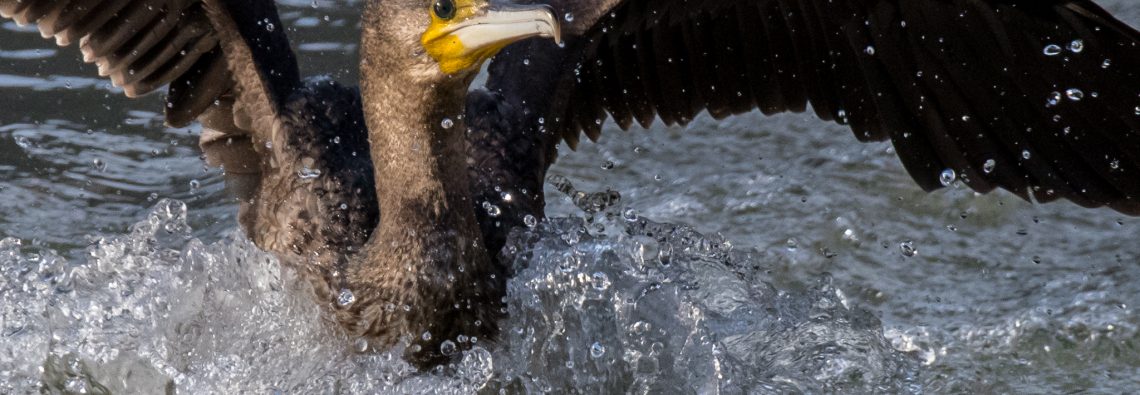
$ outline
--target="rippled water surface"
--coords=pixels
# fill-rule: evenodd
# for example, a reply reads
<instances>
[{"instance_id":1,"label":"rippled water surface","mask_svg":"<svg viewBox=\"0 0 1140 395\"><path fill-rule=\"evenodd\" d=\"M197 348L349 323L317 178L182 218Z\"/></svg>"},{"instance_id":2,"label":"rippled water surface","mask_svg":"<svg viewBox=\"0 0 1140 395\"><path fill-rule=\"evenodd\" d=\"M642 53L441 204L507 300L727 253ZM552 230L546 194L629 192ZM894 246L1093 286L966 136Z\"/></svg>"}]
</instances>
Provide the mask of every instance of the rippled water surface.
<instances>
[{"instance_id":1,"label":"rippled water surface","mask_svg":"<svg viewBox=\"0 0 1140 395\"><path fill-rule=\"evenodd\" d=\"M980 197L960 187L925 195L907 176L887 144L857 144L848 130L801 115L765 117L755 113L722 121L700 118L692 126L623 132L611 127L600 141L562 158L553 170L587 193L614 189L623 195L618 207L587 215L561 193L549 187L552 220L517 234L508 248L520 273L510 282L509 311L502 340L482 341L447 373L415 374L393 353L359 353L360 344L324 321L299 281L240 236L220 172L198 159L197 129L162 128L160 97L128 100L94 73L73 48L58 49L31 30L6 21L0 31L0 249L0 393L69 392L105 393L380 392L671 392L677 387L696 393L873 392L983 393L1134 392L1140 388L1140 321L1135 306L1140 297L1140 220L1063 203L1033 206L1002 192ZM292 1L281 6L305 71L354 82L359 3ZM1140 26L1140 6L1128 0L1099 1L1133 26Z\"/></svg>"}]
</instances>

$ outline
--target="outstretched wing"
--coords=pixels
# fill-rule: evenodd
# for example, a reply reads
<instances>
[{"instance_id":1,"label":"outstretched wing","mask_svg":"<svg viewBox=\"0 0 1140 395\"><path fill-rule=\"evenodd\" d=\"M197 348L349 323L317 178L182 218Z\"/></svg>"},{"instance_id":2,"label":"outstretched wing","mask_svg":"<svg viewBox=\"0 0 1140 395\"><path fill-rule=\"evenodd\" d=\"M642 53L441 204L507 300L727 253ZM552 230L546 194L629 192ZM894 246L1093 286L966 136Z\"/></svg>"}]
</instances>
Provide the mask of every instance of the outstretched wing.
<instances>
[{"instance_id":1,"label":"outstretched wing","mask_svg":"<svg viewBox=\"0 0 1140 395\"><path fill-rule=\"evenodd\" d=\"M79 44L85 62L97 64L99 75L110 78L114 85L122 87L127 96L136 97L152 92L166 85L170 86L166 100L166 121L173 126L184 126L208 108L219 97L231 89L232 82L215 34L205 14L202 1L190 0L0 0L0 16L13 19L20 24L35 23L44 38L54 38L60 46Z\"/></svg>"},{"instance_id":2,"label":"outstretched wing","mask_svg":"<svg viewBox=\"0 0 1140 395\"><path fill-rule=\"evenodd\" d=\"M168 83L167 122L180 127L196 119L203 124L202 148L211 163L223 165L243 196L240 219L254 241L268 250L285 254L295 250L318 251L316 245L342 253L364 241L378 218L368 155L353 156L354 151L368 151L358 91L325 81L306 86L301 82L297 65L273 0L0 0L0 13L21 23L36 23L44 37L54 37L61 46L78 42L86 61L97 64L101 75L109 77L131 97L153 92ZM324 176L312 181L297 175L304 171Z\"/></svg>"},{"instance_id":3,"label":"outstretched wing","mask_svg":"<svg viewBox=\"0 0 1140 395\"><path fill-rule=\"evenodd\" d=\"M635 120L646 126L659 117L667 124L686 124L703 110L718 118L759 109L764 112L805 111L809 103L819 117L850 125L859 141L890 139L911 176L927 191L942 187L941 176L949 170L974 190L986 192L999 186L1027 199L1049 201L1064 197L1084 206L1106 206L1135 215L1140 211L1140 34L1088 0L613 0L596 9L572 0L549 0L576 33L563 48L532 40L507 49L493 62L488 87L512 105L529 109L521 121L557 136L543 141L549 155L540 165L548 167L560 137L573 147L582 132L596 140L608 115L625 129Z\"/></svg>"},{"instance_id":4,"label":"outstretched wing","mask_svg":"<svg viewBox=\"0 0 1140 395\"><path fill-rule=\"evenodd\" d=\"M296 62L283 31L274 29L281 24L272 1L238 2L191 0L0 0L0 16L13 19L20 24L36 24L43 38L53 38L61 47L77 43L85 61L97 65L99 75L107 77L129 97L138 97L167 86L166 122L177 127L186 125L219 103L229 103L235 94L238 110L232 123L228 109L207 117L216 124L236 123L248 131L249 117L269 112L267 101L282 102L300 83ZM260 65L273 65L273 73L266 69Z\"/></svg>"}]
</instances>

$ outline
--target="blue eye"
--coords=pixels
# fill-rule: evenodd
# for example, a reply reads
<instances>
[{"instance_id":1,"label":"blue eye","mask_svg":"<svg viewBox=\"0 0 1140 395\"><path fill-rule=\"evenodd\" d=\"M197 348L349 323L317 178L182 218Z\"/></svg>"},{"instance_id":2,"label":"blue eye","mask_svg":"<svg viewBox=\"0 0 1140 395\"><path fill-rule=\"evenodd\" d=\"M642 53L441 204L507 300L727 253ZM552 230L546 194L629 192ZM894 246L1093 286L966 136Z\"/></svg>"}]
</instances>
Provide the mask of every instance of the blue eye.
<instances>
[{"instance_id":1,"label":"blue eye","mask_svg":"<svg viewBox=\"0 0 1140 395\"><path fill-rule=\"evenodd\" d=\"M444 20L450 20L455 16L456 8L453 0L435 0L433 7L433 11L437 18Z\"/></svg>"}]
</instances>

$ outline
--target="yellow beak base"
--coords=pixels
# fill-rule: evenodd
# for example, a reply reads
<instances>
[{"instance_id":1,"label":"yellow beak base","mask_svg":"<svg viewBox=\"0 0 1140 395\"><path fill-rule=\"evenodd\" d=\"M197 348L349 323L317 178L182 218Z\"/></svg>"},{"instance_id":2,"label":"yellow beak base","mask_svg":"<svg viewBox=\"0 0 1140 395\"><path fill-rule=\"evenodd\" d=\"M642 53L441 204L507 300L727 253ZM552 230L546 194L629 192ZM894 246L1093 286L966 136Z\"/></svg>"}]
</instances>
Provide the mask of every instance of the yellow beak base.
<instances>
[{"instance_id":1,"label":"yellow beak base","mask_svg":"<svg viewBox=\"0 0 1140 395\"><path fill-rule=\"evenodd\" d=\"M439 63L440 69L445 74L454 74L462 71L476 69L486 60L492 57L509 44L531 37L547 37L561 43L560 27L550 7L543 5L509 5L502 4L487 6L478 10L472 10L475 6L461 7L455 18L445 21L434 17L431 25L421 38L421 42L428 54Z\"/></svg>"}]
</instances>

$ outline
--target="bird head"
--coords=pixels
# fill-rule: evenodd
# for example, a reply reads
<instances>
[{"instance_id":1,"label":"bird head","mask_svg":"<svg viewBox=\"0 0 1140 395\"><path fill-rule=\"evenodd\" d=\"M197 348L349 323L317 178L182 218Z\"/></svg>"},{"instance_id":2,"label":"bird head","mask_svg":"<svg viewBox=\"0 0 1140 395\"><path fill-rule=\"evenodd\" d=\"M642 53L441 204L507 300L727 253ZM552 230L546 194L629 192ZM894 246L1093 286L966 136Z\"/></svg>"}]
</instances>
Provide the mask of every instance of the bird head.
<instances>
[{"instance_id":1,"label":"bird head","mask_svg":"<svg viewBox=\"0 0 1140 395\"><path fill-rule=\"evenodd\" d=\"M511 43L530 37L546 37L561 42L560 26L551 8L545 5L524 5L507 3L502 0L432 0L427 11L430 15L431 21L429 26L423 33L420 41L427 54L438 63L440 71L448 75L464 72L477 71L483 62Z\"/></svg>"}]
</instances>

